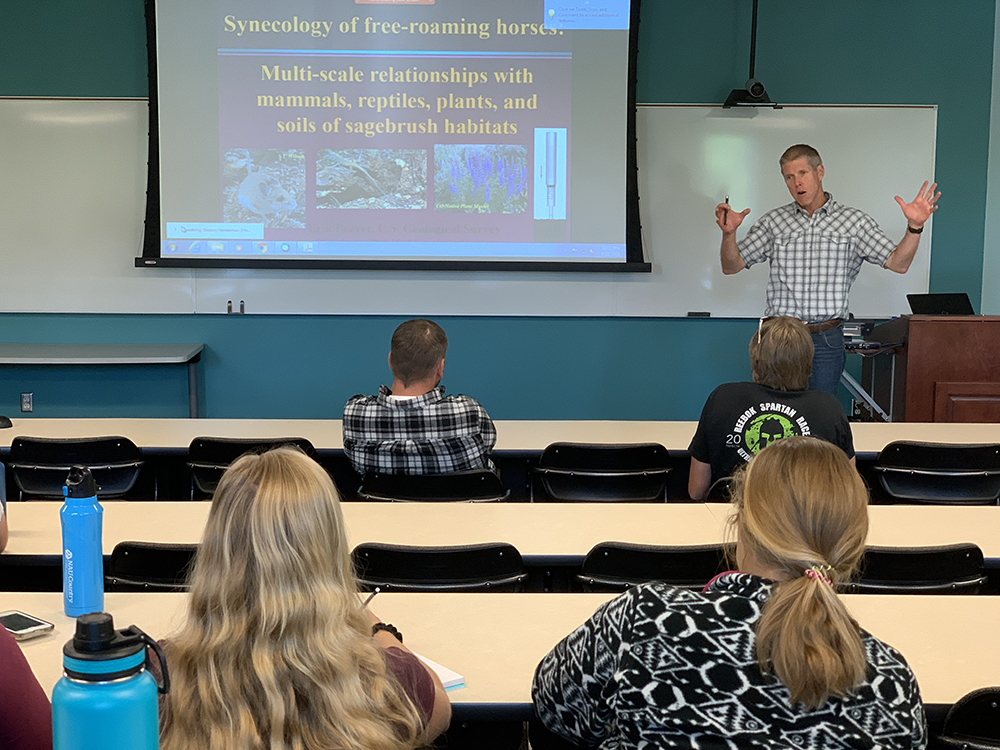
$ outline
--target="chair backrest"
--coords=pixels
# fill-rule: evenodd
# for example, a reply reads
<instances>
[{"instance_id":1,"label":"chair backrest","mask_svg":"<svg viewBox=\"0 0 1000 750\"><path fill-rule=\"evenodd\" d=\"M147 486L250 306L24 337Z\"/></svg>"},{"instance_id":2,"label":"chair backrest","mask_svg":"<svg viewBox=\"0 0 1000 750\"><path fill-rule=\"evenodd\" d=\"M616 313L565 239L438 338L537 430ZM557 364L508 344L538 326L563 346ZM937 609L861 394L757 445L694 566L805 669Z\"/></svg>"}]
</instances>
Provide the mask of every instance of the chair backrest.
<instances>
[{"instance_id":1,"label":"chair backrest","mask_svg":"<svg viewBox=\"0 0 1000 750\"><path fill-rule=\"evenodd\" d=\"M440 547L395 545L379 543L364 543L354 549L352 555L359 584L363 589L371 590L377 587L384 591L508 592L522 590L527 577L521 556L516 548L506 543L494 543Z\"/></svg>"},{"instance_id":2,"label":"chair backrest","mask_svg":"<svg viewBox=\"0 0 1000 750\"><path fill-rule=\"evenodd\" d=\"M316 458L316 452L311 442L304 438L295 437L279 438L239 438L195 437L189 445L187 465L191 473L191 493L193 498L196 489L201 495L212 496L222 475L228 466L241 456L249 452L262 453L281 446L290 445L296 446L312 458Z\"/></svg>"},{"instance_id":3,"label":"chair backrest","mask_svg":"<svg viewBox=\"0 0 1000 750\"><path fill-rule=\"evenodd\" d=\"M668 449L657 443L623 444L553 443L546 448L533 471L534 475L531 485L531 500L536 501L577 502L655 502L664 500L669 458Z\"/></svg>"},{"instance_id":4,"label":"chair backrest","mask_svg":"<svg viewBox=\"0 0 1000 750\"><path fill-rule=\"evenodd\" d=\"M373 473L366 474L357 493L358 499L364 501L425 502L486 502L509 500L510 490L505 490L500 479L494 472L487 470L473 470L446 474L420 475L408 475Z\"/></svg>"},{"instance_id":5,"label":"chair backrest","mask_svg":"<svg viewBox=\"0 0 1000 750\"><path fill-rule=\"evenodd\" d=\"M938 742L938 746L956 750L1000 750L1000 687L987 687L969 693L953 705L947 715Z\"/></svg>"},{"instance_id":6,"label":"chair backrest","mask_svg":"<svg viewBox=\"0 0 1000 750\"><path fill-rule=\"evenodd\" d=\"M997 504L1000 493L1000 444L979 445L941 444L904 441L898 441L889 444L881 451L874 469L878 473L881 485L890 496L897 501L912 503L986 505Z\"/></svg>"},{"instance_id":7,"label":"chair backrest","mask_svg":"<svg viewBox=\"0 0 1000 750\"><path fill-rule=\"evenodd\" d=\"M105 579L105 588L109 591L186 591L188 573L198 547L196 544L167 544L126 541L117 544L112 553Z\"/></svg>"},{"instance_id":8,"label":"chair backrest","mask_svg":"<svg viewBox=\"0 0 1000 750\"><path fill-rule=\"evenodd\" d=\"M654 581L660 581L683 588L701 590L713 577L727 569L725 547L721 544L682 546L659 546L612 542L604 542L593 547L585 558L578 580L585 591L598 592L621 592L636 584Z\"/></svg>"},{"instance_id":9,"label":"chair backrest","mask_svg":"<svg viewBox=\"0 0 1000 750\"><path fill-rule=\"evenodd\" d=\"M711 484L707 493L706 502L728 502L731 500L730 493L733 481L733 477L721 477Z\"/></svg>"},{"instance_id":10,"label":"chair backrest","mask_svg":"<svg viewBox=\"0 0 1000 750\"><path fill-rule=\"evenodd\" d=\"M988 581L983 572L984 555L976 544L966 543L942 546L907 548L885 547L867 547L861 561L857 578L843 588L849 593L960 594L975 594Z\"/></svg>"},{"instance_id":11,"label":"chair backrest","mask_svg":"<svg viewBox=\"0 0 1000 750\"><path fill-rule=\"evenodd\" d=\"M72 466L83 465L89 468L98 486L97 496L104 498L121 496L130 491L134 485L144 462L137 446L128 438L117 436L59 439L31 437L15 437L12 442L8 464L11 475L22 497L39 498L62 498L62 490Z\"/></svg>"}]
</instances>

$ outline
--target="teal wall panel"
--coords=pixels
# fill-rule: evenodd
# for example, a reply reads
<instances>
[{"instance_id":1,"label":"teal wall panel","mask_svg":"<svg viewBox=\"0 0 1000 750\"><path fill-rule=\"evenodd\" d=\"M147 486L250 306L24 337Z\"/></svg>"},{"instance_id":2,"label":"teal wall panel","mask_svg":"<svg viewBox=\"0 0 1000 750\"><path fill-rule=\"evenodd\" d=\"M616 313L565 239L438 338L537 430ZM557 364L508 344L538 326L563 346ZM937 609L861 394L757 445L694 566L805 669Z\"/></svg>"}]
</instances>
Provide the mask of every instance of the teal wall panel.
<instances>
[{"instance_id":1,"label":"teal wall panel","mask_svg":"<svg viewBox=\"0 0 1000 750\"><path fill-rule=\"evenodd\" d=\"M981 292L995 8L993 0L942 4L937 0L845 0L837 4L798 0L760 0L757 73L774 100L792 103L938 103L937 175L944 194L935 222L931 291L967 290L978 308ZM757 321L613 318L609 319L497 318L460 317L441 320L452 339L445 382L449 389L477 395L496 418L696 419L706 394L719 382L749 377L745 345ZM347 316L137 316L0 314L0 341L205 341L202 385L206 417L336 417L348 395L371 391L387 377L385 355L396 318ZM145 96L147 91L142 0L42 0L4 8L0 33L0 96ZM745 81L748 65L750 0L644 0L637 91L640 102L718 102ZM185 416L186 382L183 368L150 368L0 368L0 413L15 413L22 389L35 392L37 416ZM829 164L827 170L850 169L851 164Z\"/></svg>"}]
</instances>

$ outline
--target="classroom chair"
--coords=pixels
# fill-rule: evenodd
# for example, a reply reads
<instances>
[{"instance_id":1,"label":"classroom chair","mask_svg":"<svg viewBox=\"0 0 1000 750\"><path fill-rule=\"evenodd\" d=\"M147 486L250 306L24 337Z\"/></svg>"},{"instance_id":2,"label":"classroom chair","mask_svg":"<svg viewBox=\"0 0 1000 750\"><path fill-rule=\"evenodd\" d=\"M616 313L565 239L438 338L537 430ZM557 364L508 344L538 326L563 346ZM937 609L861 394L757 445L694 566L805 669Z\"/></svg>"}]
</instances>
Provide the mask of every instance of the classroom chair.
<instances>
[{"instance_id":1,"label":"classroom chair","mask_svg":"<svg viewBox=\"0 0 1000 750\"><path fill-rule=\"evenodd\" d=\"M411 546L376 543L364 543L354 548L352 555L360 589L371 591L377 587L382 591L467 592L507 592L522 591L527 578L520 553L512 545L504 543L492 543L456 546Z\"/></svg>"},{"instance_id":2,"label":"classroom chair","mask_svg":"<svg viewBox=\"0 0 1000 750\"><path fill-rule=\"evenodd\" d=\"M222 475L231 463L248 452L261 453L285 445L296 446L312 458L316 459L316 452L311 442L304 438L295 437L281 438L240 438L196 437L191 442L188 449L188 458L186 463L190 473L190 496L193 500L197 494L209 498L213 495Z\"/></svg>"},{"instance_id":3,"label":"classroom chair","mask_svg":"<svg viewBox=\"0 0 1000 750\"><path fill-rule=\"evenodd\" d=\"M972 692L966 695L953 705L947 714L941 734L932 746L952 750L1000 750L1000 687L987 687Z\"/></svg>"},{"instance_id":4,"label":"classroom chair","mask_svg":"<svg viewBox=\"0 0 1000 750\"><path fill-rule=\"evenodd\" d=\"M105 577L105 590L111 592L138 591L176 592L188 590L187 577L198 546L194 544L171 544L125 541L117 544L113 550Z\"/></svg>"},{"instance_id":5,"label":"classroom chair","mask_svg":"<svg viewBox=\"0 0 1000 750\"><path fill-rule=\"evenodd\" d=\"M730 493L733 481L733 477L721 477L711 484L706 496L706 502L715 503L726 503L731 501Z\"/></svg>"},{"instance_id":6,"label":"classroom chair","mask_svg":"<svg viewBox=\"0 0 1000 750\"><path fill-rule=\"evenodd\" d=\"M921 504L996 505L1000 496L1000 445L971 445L927 443L910 441L896 441L885 446L878 456L874 469L884 490L894 502Z\"/></svg>"},{"instance_id":7,"label":"classroom chair","mask_svg":"<svg viewBox=\"0 0 1000 750\"><path fill-rule=\"evenodd\" d=\"M365 475L357 494L358 500L367 501L410 502L492 502L509 500L510 492L504 488L498 475L488 470L473 470L448 474L410 475L371 473Z\"/></svg>"},{"instance_id":8,"label":"classroom chair","mask_svg":"<svg viewBox=\"0 0 1000 750\"><path fill-rule=\"evenodd\" d=\"M931 547L867 547L861 561L856 579L844 586L845 593L906 594L977 594L988 578L983 572L984 555L976 544L966 543Z\"/></svg>"},{"instance_id":9,"label":"classroom chair","mask_svg":"<svg viewBox=\"0 0 1000 750\"><path fill-rule=\"evenodd\" d=\"M118 436L86 438L63 438L17 437L12 440L8 465L21 500L30 499L63 499L62 490L72 466L81 465L89 468L98 486L97 494L100 499L120 498L132 490L144 464L141 452L130 439ZM157 497L155 474L153 484L153 500Z\"/></svg>"},{"instance_id":10,"label":"classroom chair","mask_svg":"<svg viewBox=\"0 0 1000 750\"><path fill-rule=\"evenodd\" d=\"M613 542L605 542L597 545L589 551L576 578L585 592L622 592L634 585L652 581L659 581L683 588L700 591L713 577L727 569L725 547L721 544L678 546L660 546Z\"/></svg>"},{"instance_id":11,"label":"classroom chair","mask_svg":"<svg viewBox=\"0 0 1000 750\"><path fill-rule=\"evenodd\" d=\"M630 444L592 444L560 442L551 444L544 450L537 466L532 469L529 490L531 502L664 502L669 456L667 449L658 443Z\"/></svg>"}]
</instances>

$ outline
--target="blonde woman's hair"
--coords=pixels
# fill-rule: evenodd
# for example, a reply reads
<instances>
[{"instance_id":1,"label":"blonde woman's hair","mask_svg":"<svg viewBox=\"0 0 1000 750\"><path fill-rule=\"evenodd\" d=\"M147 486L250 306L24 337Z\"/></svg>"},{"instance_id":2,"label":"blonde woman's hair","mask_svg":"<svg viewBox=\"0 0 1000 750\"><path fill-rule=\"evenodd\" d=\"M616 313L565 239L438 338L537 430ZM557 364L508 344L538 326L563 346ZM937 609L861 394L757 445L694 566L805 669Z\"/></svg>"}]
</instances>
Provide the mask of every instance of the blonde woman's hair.
<instances>
[{"instance_id":1,"label":"blonde woman's hair","mask_svg":"<svg viewBox=\"0 0 1000 750\"><path fill-rule=\"evenodd\" d=\"M858 626L836 594L835 586L851 578L864 551L868 527L867 492L859 476L841 449L813 437L791 437L774 443L759 453L737 479L732 495L737 506L738 544L745 547L760 563L782 574L755 628L758 663L764 673L773 672L790 691L792 701L814 710L833 696L843 696L865 680L866 658Z\"/></svg>"},{"instance_id":2,"label":"blonde woman's hair","mask_svg":"<svg viewBox=\"0 0 1000 750\"><path fill-rule=\"evenodd\" d=\"M811 373L814 350L814 344L805 323L792 317L778 316L762 320L749 343L749 354L754 382L778 390L806 390Z\"/></svg>"},{"instance_id":3,"label":"blonde woman's hair","mask_svg":"<svg viewBox=\"0 0 1000 750\"><path fill-rule=\"evenodd\" d=\"M216 491L201 545L190 577L191 589L187 622L169 643L168 658L172 685L163 715L162 746L166 750L394 750L417 747L420 720L414 706L388 671L383 655L372 639L368 615L359 602L337 491L323 468L293 448L280 448L263 454L243 456L226 471Z\"/></svg>"}]
</instances>

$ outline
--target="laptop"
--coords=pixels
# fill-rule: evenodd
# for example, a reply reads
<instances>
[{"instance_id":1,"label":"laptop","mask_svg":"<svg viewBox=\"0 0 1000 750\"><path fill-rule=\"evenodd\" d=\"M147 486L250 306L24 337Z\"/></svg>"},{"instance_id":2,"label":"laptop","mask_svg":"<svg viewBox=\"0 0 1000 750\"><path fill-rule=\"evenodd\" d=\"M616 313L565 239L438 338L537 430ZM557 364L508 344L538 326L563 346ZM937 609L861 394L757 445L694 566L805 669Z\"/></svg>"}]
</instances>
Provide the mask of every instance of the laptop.
<instances>
[{"instance_id":1,"label":"laptop","mask_svg":"<svg viewBox=\"0 0 1000 750\"><path fill-rule=\"evenodd\" d=\"M967 293L946 293L944 294L907 294L906 296L912 313L920 315L962 315L971 316L975 314Z\"/></svg>"}]
</instances>

